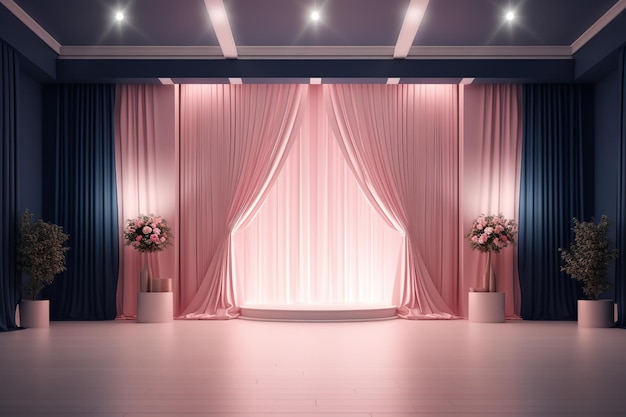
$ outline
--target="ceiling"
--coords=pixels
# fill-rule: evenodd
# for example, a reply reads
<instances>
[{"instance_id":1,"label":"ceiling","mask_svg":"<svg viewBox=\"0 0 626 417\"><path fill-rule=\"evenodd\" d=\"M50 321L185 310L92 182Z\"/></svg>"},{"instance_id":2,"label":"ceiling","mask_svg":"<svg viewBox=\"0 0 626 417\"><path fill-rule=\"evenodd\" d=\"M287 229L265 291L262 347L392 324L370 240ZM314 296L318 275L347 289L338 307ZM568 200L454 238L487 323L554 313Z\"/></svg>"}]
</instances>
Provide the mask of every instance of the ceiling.
<instances>
[{"instance_id":1,"label":"ceiling","mask_svg":"<svg viewBox=\"0 0 626 417\"><path fill-rule=\"evenodd\" d=\"M573 73L573 56L626 9L626 0L200 0L0 0L1 4L38 36L56 54L58 78L108 78L114 80L147 80L165 83L197 82L238 83L267 82L370 82L379 83L436 82L472 82L558 76L557 72ZM505 69L483 69L496 61ZM517 18L511 22L503 18L511 10ZM310 17L313 10L319 11L320 19L314 22ZM117 11L123 11L124 19L118 22L114 17Z\"/></svg>"}]
</instances>

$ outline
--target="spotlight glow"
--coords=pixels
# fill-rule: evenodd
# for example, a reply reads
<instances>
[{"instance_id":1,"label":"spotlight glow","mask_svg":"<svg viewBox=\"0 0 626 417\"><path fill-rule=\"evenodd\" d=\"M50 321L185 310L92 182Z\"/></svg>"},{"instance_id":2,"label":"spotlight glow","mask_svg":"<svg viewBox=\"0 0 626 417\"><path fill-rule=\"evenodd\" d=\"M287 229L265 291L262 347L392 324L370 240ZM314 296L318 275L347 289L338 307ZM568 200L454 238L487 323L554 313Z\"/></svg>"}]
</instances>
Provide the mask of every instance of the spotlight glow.
<instances>
[{"instance_id":1,"label":"spotlight glow","mask_svg":"<svg viewBox=\"0 0 626 417\"><path fill-rule=\"evenodd\" d=\"M311 20L316 21L318 21L320 18L321 17L319 12L317 11L313 11L311 14Z\"/></svg>"},{"instance_id":2,"label":"spotlight glow","mask_svg":"<svg viewBox=\"0 0 626 417\"><path fill-rule=\"evenodd\" d=\"M123 20L124 20L124 13L121 11L117 11L115 15L115 19L119 22Z\"/></svg>"},{"instance_id":3,"label":"spotlight glow","mask_svg":"<svg viewBox=\"0 0 626 417\"><path fill-rule=\"evenodd\" d=\"M510 22L514 20L515 18L515 13L512 11L508 11L505 16L505 19Z\"/></svg>"}]
</instances>

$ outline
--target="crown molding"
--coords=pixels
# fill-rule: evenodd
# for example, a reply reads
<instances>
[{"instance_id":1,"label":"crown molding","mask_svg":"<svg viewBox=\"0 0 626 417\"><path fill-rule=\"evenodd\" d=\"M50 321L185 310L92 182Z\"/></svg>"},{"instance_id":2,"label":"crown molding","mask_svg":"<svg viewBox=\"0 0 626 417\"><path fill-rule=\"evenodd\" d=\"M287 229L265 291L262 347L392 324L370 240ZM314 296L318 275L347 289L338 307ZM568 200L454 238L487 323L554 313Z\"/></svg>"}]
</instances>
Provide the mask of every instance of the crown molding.
<instances>
[{"instance_id":1,"label":"crown molding","mask_svg":"<svg viewBox=\"0 0 626 417\"><path fill-rule=\"evenodd\" d=\"M568 46L462 46L413 46L407 59L462 59L467 58L480 59L572 59L572 48Z\"/></svg>"},{"instance_id":2,"label":"crown molding","mask_svg":"<svg viewBox=\"0 0 626 417\"><path fill-rule=\"evenodd\" d=\"M219 46L155 46L151 47L139 46L61 46L59 59L225 59ZM527 47L481 46L477 47L457 46L445 46L441 47L412 47L407 59L567 59L572 59L571 47L567 46L553 47ZM393 57L393 46L347 47L251 47L239 47L239 60L264 59L373 59L389 60Z\"/></svg>"},{"instance_id":3,"label":"crown molding","mask_svg":"<svg viewBox=\"0 0 626 417\"><path fill-rule=\"evenodd\" d=\"M61 46L59 59L173 59L224 59L220 46Z\"/></svg>"}]
</instances>

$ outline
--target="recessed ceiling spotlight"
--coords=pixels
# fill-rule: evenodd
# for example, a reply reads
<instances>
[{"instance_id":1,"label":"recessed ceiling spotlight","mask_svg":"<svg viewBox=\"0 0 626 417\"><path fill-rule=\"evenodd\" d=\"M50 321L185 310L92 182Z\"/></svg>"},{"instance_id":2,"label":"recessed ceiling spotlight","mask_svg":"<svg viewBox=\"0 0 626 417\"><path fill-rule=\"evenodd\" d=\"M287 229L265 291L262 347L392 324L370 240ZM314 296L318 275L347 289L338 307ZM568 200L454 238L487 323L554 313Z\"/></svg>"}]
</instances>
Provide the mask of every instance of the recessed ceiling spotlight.
<instances>
[{"instance_id":1,"label":"recessed ceiling spotlight","mask_svg":"<svg viewBox=\"0 0 626 417\"><path fill-rule=\"evenodd\" d=\"M319 11L313 11L310 16L311 20L316 21L318 21L320 18L321 17Z\"/></svg>"},{"instance_id":2,"label":"recessed ceiling spotlight","mask_svg":"<svg viewBox=\"0 0 626 417\"><path fill-rule=\"evenodd\" d=\"M505 19L510 22L516 19L514 18L516 17L514 11L508 11L505 15Z\"/></svg>"},{"instance_id":3,"label":"recessed ceiling spotlight","mask_svg":"<svg viewBox=\"0 0 626 417\"><path fill-rule=\"evenodd\" d=\"M125 19L123 18L125 17L123 12L121 11L117 11L115 15L115 19L119 22L120 22Z\"/></svg>"}]
</instances>

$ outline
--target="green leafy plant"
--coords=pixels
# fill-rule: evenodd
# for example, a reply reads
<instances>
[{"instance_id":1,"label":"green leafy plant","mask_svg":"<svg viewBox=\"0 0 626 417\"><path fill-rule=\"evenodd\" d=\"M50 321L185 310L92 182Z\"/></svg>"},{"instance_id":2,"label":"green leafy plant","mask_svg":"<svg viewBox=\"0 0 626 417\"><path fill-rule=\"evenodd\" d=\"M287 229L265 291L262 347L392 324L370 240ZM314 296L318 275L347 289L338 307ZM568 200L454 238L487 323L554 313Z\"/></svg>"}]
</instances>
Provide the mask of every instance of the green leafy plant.
<instances>
[{"instance_id":1,"label":"green leafy plant","mask_svg":"<svg viewBox=\"0 0 626 417\"><path fill-rule=\"evenodd\" d=\"M609 220L607 216L603 215L599 223L592 222L580 222L577 218L573 219L574 225L573 229L575 237L569 249L559 248L564 265L560 269L575 279L583 283L583 291L589 297L595 300L599 299L600 295L611 287L607 275L609 262L616 259L619 253L618 249L610 247L610 242L608 236Z\"/></svg>"},{"instance_id":2,"label":"green leafy plant","mask_svg":"<svg viewBox=\"0 0 626 417\"><path fill-rule=\"evenodd\" d=\"M33 221L33 214L26 209L21 217L19 238L17 244L17 267L25 272L30 278L23 288L28 299L35 300L39 292L46 286L52 283L56 275L66 270L66 253L69 249L64 243L69 239L69 235L63 232L63 228L55 224L41 220Z\"/></svg>"}]
</instances>

